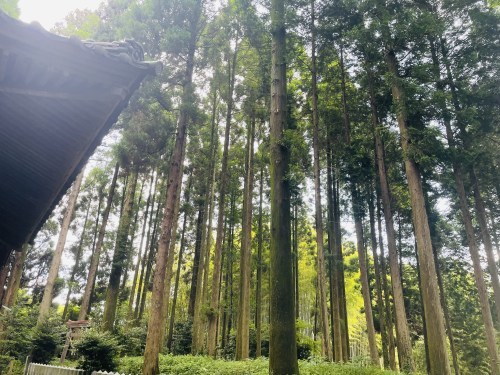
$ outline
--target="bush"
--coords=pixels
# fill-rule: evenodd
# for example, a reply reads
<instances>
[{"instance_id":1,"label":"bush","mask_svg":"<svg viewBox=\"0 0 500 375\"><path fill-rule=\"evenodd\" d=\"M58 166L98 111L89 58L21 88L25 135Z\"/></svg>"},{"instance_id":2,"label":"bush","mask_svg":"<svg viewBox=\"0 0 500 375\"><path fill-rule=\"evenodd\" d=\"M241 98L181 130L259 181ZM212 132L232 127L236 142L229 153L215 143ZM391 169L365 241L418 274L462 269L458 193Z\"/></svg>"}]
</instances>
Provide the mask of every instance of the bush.
<instances>
[{"instance_id":1,"label":"bush","mask_svg":"<svg viewBox=\"0 0 500 375\"><path fill-rule=\"evenodd\" d=\"M32 352L31 361L37 363L48 364L54 356L56 356L62 347L64 338L67 328L60 324L60 318L56 316L50 316L50 317L34 329L32 341Z\"/></svg>"},{"instance_id":2,"label":"bush","mask_svg":"<svg viewBox=\"0 0 500 375\"><path fill-rule=\"evenodd\" d=\"M117 367L116 357L119 352L119 345L116 339L109 333L100 333L94 329L90 329L85 332L80 340L76 342L74 346L76 350L77 354L80 358L78 368L82 369L88 372L103 370L101 371L115 371Z\"/></svg>"},{"instance_id":3,"label":"bush","mask_svg":"<svg viewBox=\"0 0 500 375\"><path fill-rule=\"evenodd\" d=\"M172 346L172 354L179 355L183 355L191 353L192 331L192 322L189 320L175 323L173 335Z\"/></svg>"},{"instance_id":4,"label":"bush","mask_svg":"<svg viewBox=\"0 0 500 375\"><path fill-rule=\"evenodd\" d=\"M192 375L196 374L219 375L269 375L269 362L266 358L261 358L253 360L239 361L213 360L213 358L204 356L194 356L188 355L184 356L160 355L159 364L161 374ZM310 361L299 361L299 369L301 375L396 375L396 373L387 371L372 367L361 367L350 364L343 365L326 362L322 360L312 360ZM141 373L143 357L125 357L120 359L119 373Z\"/></svg>"},{"instance_id":5,"label":"bush","mask_svg":"<svg viewBox=\"0 0 500 375\"><path fill-rule=\"evenodd\" d=\"M144 351L147 335L147 326L143 325L138 327L119 327L114 334L114 336L120 344L120 356L137 356L141 355Z\"/></svg>"},{"instance_id":6,"label":"bush","mask_svg":"<svg viewBox=\"0 0 500 375\"><path fill-rule=\"evenodd\" d=\"M0 341L0 355L9 356L24 362L25 358L30 354L33 334L33 329L36 325L37 317L37 307L33 308L16 306L9 311L5 310L0 315L0 325L4 327L4 331L2 333L2 338Z\"/></svg>"}]
</instances>

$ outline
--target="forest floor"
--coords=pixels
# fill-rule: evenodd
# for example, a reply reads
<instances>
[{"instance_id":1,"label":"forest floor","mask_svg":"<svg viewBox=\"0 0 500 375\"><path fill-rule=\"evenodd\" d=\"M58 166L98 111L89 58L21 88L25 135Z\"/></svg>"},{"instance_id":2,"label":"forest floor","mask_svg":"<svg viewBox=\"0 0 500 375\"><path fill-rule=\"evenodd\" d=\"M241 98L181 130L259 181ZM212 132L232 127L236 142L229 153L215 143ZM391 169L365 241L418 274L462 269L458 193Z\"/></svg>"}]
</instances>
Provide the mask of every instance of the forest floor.
<instances>
[{"instance_id":1,"label":"forest floor","mask_svg":"<svg viewBox=\"0 0 500 375\"><path fill-rule=\"evenodd\" d=\"M216 360L210 357L185 355L184 356L162 355L160 358L160 370L162 374L183 374L190 375L205 374L228 375L269 375L269 363L267 359L261 359L242 361L230 361L220 359ZM359 365L349 364L342 365L329 363L317 360L299 361L300 375L392 375L397 373L370 367L360 367ZM119 372L130 374L140 373L143 357L124 357L119 360Z\"/></svg>"}]
</instances>

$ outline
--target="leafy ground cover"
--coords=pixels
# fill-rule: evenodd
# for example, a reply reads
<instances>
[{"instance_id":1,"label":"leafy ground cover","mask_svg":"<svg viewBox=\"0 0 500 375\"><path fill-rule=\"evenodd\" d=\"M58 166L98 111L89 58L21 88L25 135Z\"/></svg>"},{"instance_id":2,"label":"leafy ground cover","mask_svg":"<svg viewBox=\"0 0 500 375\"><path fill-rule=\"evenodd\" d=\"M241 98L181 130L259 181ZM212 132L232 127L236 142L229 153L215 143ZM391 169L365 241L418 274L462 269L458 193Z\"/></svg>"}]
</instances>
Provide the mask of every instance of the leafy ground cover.
<instances>
[{"instance_id":1,"label":"leafy ground cover","mask_svg":"<svg viewBox=\"0 0 500 375\"><path fill-rule=\"evenodd\" d=\"M261 359L242 361L236 361L216 360L212 358L204 356L194 356L188 355L182 356L164 355L160 357L160 370L162 374L191 375L205 374L224 375L268 375L269 363L267 359ZM312 361L299 361L300 375L392 375L396 373L371 367L361 367L351 364L340 365L316 360ZM135 374L140 373L143 359L142 357L124 357L119 360L119 365L118 369L120 373Z\"/></svg>"}]
</instances>

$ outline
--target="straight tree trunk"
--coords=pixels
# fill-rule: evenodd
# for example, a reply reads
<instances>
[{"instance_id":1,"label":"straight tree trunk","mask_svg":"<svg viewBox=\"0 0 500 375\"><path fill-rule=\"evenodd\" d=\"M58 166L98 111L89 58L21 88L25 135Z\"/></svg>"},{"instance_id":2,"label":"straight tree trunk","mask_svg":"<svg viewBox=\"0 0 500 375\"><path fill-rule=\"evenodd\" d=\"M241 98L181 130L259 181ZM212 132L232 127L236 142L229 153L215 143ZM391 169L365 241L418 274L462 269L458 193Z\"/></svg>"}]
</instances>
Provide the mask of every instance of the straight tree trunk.
<instances>
[{"instance_id":1,"label":"straight tree trunk","mask_svg":"<svg viewBox=\"0 0 500 375\"><path fill-rule=\"evenodd\" d=\"M252 110L248 125L247 136L247 150L245 172L245 176L244 197L242 213L242 234L240 254L240 274L239 293L236 336L236 361L249 358L250 322L250 295L251 259L252 223L252 212L253 206L252 202L253 194L254 167L253 163L254 157L255 119L255 110Z\"/></svg>"},{"instance_id":2,"label":"straight tree trunk","mask_svg":"<svg viewBox=\"0 0 500 375\"><path fill-rule=\"evenodd\" d=\"M396 244L396 236L394 226L390 187L387 177L387 171L385 163L384 150L384 145L381 134L380 125L378 121L378 112L376 106L372 77L370 67L368 67L371 113L371 119L373 132L375 140L375 149L378 181L382 198L383 208L388 246L389 258L389 265L391 277L396 326L396 338L401 371L411 372L414 369L410 334L404 302L402 282Z\"/></svg>"},{"instance_id":3,"label":"straight tree trunk","mask_svg":"<svg viewBox=\"0 0 500 375\"><path fill-rule=\"evenodd\" d=\"M214 265L210 304L210 309L212 313L209 317L208 322L208 356L216 357L217 331L217 318L219 314L219 305L220 283L222 263L221 264L222 248L222 240L224 236L224 210L228 169L228 154L230 139L230 130L231 126L233 105L234 101L233 96L235 78L237 55L237 44L233 56L232 61L228 61L228 86L227 107L224 144L220 177L220 185L219 206L216 241L214 256Z\"/></svg>"},{"instance_id":4,"label":"straight tree trunk","mask_svg":"<svg viewBox=\"0 0 500 375\"><path fill-rule=\"evenodd\" d=\"M217 94L217 90L214 88L212 105L211 128L210 157L209 169L207 175L206 188L204 200L204 210L208 215L208 225L205 220L203 223L203 230L201 236L201 254L197 280L193 319L192 338L191 353L195 355L199 354L203 351L204 324L205 320L203 315L202 308L205 301L205 295L208 294L208 277L210 258L209 258L211 242L213 212L215 188L215 166L218 142L216 117L218 104Z\"/></svg>"},{"instance_id":5,"label":"straight tree trunk","mask_svg":"<svg viewBox=\"0 0 500 375\"><path fill-rule=\"evenodd\" d=\"M369 215L370 231L371 247L373 255L375 274L375 280L377 300L377 308L379 316L383 358L384 368L390 368L389 352L388 345L388 333L387 328L385 302L383 296L382 277L385 277L385 273L383 273L380 266L379 257L377 252L377 237L375 226L375 209L372 195L370 195L369 206Z\"/></svg>"},{"instance_id":6,"label":"straight tree trunk","mask_svg":"<svg viewBox=\"0 0 500 375\"><path fill-rule=\"evenodd\" d=\"M312 120L313 134L314 174L315 196L315 219L317 254L317 264L319 303L319 307L321 323L321 331L322 351L329 362L333 360L333 354L330 339L330 330L327 303L326 294L326 272L324 252L323 221L321 199L320 165L319 154L319 125L318 106L316 54L316 39L315 16L315 1L311 0L311 43L312 55L311 59L312 99Z\"/></svg>"},{"instance_id":7,"label":"straight tree trunk","mask_svg":"<svg viewBox=\"0 0 500 375\"><path fill-rule=\"evenodd\" d=\"M439 292L432 250L432 246L428 219L424 199L421 177L416 163L411 156L412 152L411 137L407 122L407 113L405 93L400 81L396 56L393 50L389 48L385 55L389 72L392 77L391 81L393 99L397 107L397 119L400 130L404 161L410 196L417 248L420 262L420 271L422 278L422 295L428 338L431 375L450 375L451 371L448 358L443 315L439 298Z\"/></svg>"},{"instance_id":8,"label":"straight tree trunk","mask_svg":"<svg viewBox=\"0 0 500 375\"><path fill-rule=\"evenodd\" d=\"M488 266L494 293L493 293L496 309L497 319L500 320L500 283L497 266L495 261L492 242L487 223L486 217L486 213L482 196L481 195L481 189L473 167L470 173L471 184L474 191L474 200L476 212L476 217L479 223L480 233L487 259Z\"/></svg>"},{"instance_id":9,"label":"straight tree trunk","mask_svg":"<svg viewBox=\"0 0 500 375\"><path fill-rule=\"evenodd\" d=\"M103 327L104 331L112 331L114 326L118 301L119 290L122 273L127 264L130 255L128 238L131 224L131 216L133 209L138 173L136 168L133 166L128 176L128 181L125 196L124 204L117 231L117 235L115 245L115 249L113 257L108 285L106 292L106 298L103 316Z\"/></svg>"},{"instance_id":10,"label":"straight tree trunk","mask_svg":"<svg viewBox=\"0 0 500 375\"><path fill-rule=\"evenodd\" d=\"M357 247L360 269L360 274L361 288L363 297L365 317L366 321L370 355L371 361L374 366L379 366L378 350L376 340L372 309L366 257L366 250L364 244L363 226L362 222L363 218L363 203L355 182L351 181L350 186L352 202L352 207L354 219L357 242ZM341 82L343 123L347 147L351 148L351 127L347 105L345 74L343 54L343 46L341 41L340 54Z\"/></svg>"},{"instance_id":11,"label":"straight tree trunk","mask_svg":"<svg viewBox=\"0 0 500 375\"><path fill-rule=\"evenodd\" d=\"M146 237L145 249L143 255L135 300L134 312L133 316L136 323L138 322L140 313L141 306L143 305L141 299L143 295L144 286L149 280L150 273L154 256L154 237L158 223L160 211L163 202L161 198L156 204L156 211L155 208L155 201L158 194L160 198L163 194L164 181L158 182L159 175L158 172L155 181L155 185L152 200L150 213L148 223L149 221ZM149 276L146 278L146 273Z\"/></svg>"},{"instance_id":12,"label":"straight tree trunk","mask_svg":"<svg viewBox=\"0 0 500 375\"><path fill-rule=\"evenodd\" d=\"M27 254L28 244L23 244L21 251L15 252L14 263L12 267L6 292L3 299L3 306L11 307L15 305L17 297L17 293L19 289L22 275L23 269Z\"/></svg>"},{"instance_id":13,"label":"straight tree trunk","mask_svg":"<svg viewBox=\"0 0 500 375\"><path fill-rule=\"evenodd\" d=\"M206 222L205 217L205 211L206 205L204 201L200 201L198 204L198 215L196 225L196 234L192 272L191 284L189 297L188 310L188 315L193 321L196 300L198 281L200 263L200 259L202 250L202 243L204 228Z\"/></svg>"},{"instance_id":14,"label":"straight tree trunk","mask_svg":"<svg viewBox=\"0 0 500 375\"><path fill-rule=\"evenodd\" d=\"M287 177L289 169L289 151L283 141L284 133L288 127L286 72L286 43L285 0L271 0L271 33L272 37L271 86L270 148L271 206L270 276L270 339L269 370L273 375L298 374L295 320L294 292L292 269L292 257L290 223L290 187Z\"/></svg>"},{"instance_id":15,"label":"straight tree trunk","mask_svg":"<svg viewBox=\"0 0 500 375\"><path fill-rule=\"evenodd\" d=\"M161 326L162 330L160 338L161 350L165 343L165 337L167 325L170 296L171 286L171 281L173 274L173 267L176 243L176 240L170 242L170 248L167 260L167 264L165 278L165 285L162 317L163 321ZM180 199L178 199L174 212L175 222L172 228L171 237L176 239L177 235L180 206ZM190 202L190 193L192 181L192 175L189 175L185 193L185 202ZM179 187L178 195L180 197L182 181ZM183 176L183 167L181 173Z\"/></svg>"},{"instance_id":16,"label":"straight tree trunk","mask_svg":"<svg viewBox=\"0 0 500 375\"><path fill-rule=\"evenodd\" d=\"M127 315L129 320L133 320L133 308L134 298L136 295L136 291L141 263L144 264L142 252L143 246L146 230L146 226L148 222L148 215L152 199L152 191L154 183L154 169L151 175L149 190L148 195L146 202L146 206L145 211L143 217L143 223L141 233L141 237L138 252L137 258L137 262L135 267L132 285L129 297ZM151 222L148 223L151 225Z\"/></svg>"},{"instance_id":17,"label":"straight tree trunk","mask_svg":"<svg viewBox=\"0 0 500 375\"><path fill-rule=\"evenodd\" d=\"M172 345L173 339L173 333L175 318L175 312L177 303L178 287L179 287L180 275L183 260L183 256L185 245L185 236L187 224L187 220L188 214L187 210L184 210L184 215L182 228L180 241L180 245L178 257L178 261L175 280L174 289L174 295L173 293L171 312L169 322L169 326L166 346L168 351L171 352ZM189 200L189 195L186 191L186 202L190 201Z\"/></svg>"},{"instance_id":18,"label":"straight tree trunk","mask_svg":"<svg viewBox=\"0 0 500 375\"><path fill-rule=\"evenodd\" d=\"M165 278L168 252L170 247L172 226L175 219L175 205L178 199L178 188L182 178L182 169L188 124L190 117L188 105L192 97L194 89L192 82L194 67L196 44L199 31L199 21L201 17L201 1L197 0L193 5L193 16L191 20L187 59L183 85L182 104L178 123L176 140L170 164L163 219L161 225L161 234L159 239L151 302L151 311L148 324L148 330L142 371L144 375L154 375L159 373L159 354L161 347L161 341L163 302L165 287Z\"/></svg>"},{"instance_id":19,"label":"straight tree trunk","mask_svg":"<svg viewBox=\"0 0 500 375\"><path fill-rule=\"evenodd\" d=\"M83 250L83 243L87 225L88 221L89 211L90 213L91 202L89 201L84 221L84 225L83 225L79 243L77 248L77 252L75 254L75 262L68 283L68 291L66 296L64 308L62 316L62 320L65 321L68 311L69 303L71 295L73 289L73 285L80 263L81 254Z\"/></svg>"},{"instance_id":20,"label":"straight tree trunk","mask_svg":"<svg viewBox=\"0 0 500 375\"><path fill-rule=\"evenodd\" d=\"M39 325L43 323L47 317L52 303L54 286L56 281L68 232L69 231L69 227L73 219L77 200L84 174L84 170L83 168L76 178L68 198L68 202L61 226L61 229L50 268L41 304L40 305L38 320L37 324Z\"/></svg>"},{"instance_id":21,"label":"straight tree trunk","mask_svg":"<svg viewBox=\"0 0 500 375\"><path fill-rule=\"evenodd\" d=\"M138 223L139 217L139 210L141 206L142 202L143 195L143 191L145 182L143 178L141 185L138 196L135 212L134 219L131 223L130 233L129 237L128 246L129 247L128 252L129 255L126 263L124 268L123 277L121 278L121 282L120 289L121 293L126 293L125 287L128 280L128 273L132 265L133 258L134 252L134 243L137 230ZM133 294L131 289L129 294Z\"/></svg>"},{"instance_id":22,"label":"straight tree trunk","mask_svg":"<svg viewBox=\"0 0 500 375\"><path fill-rule=\"evenodd\" d=\"M104 238L106 232L106 228L110 212L115 191L119 168L119 164L116 163L113 176L109 190L105 208L103 213L101 226L100 227L94 251L92 256L85 288L82 298L78 320L83 320L86 318L90 305L90 301L96 278L102 246L103 246Z\"/></svg>"},{"instance_id":23,"label":"straight tree trunk","mask_svg":"<svg viewBox=\"0 0 500 375\"><path fill-rule=\"evenodd\" d=\"M377 195L377 224L379 243L381 255L380 256L380 261L382 276L382 283L384 294L387 329L389 359L390 369L395 371L397 368L396 363L394 335L393 334L394 330L393 321L393 311L391 305L391 299L390 286L388 285L387 274L387 270L384 252L384 245L382 233L381 211L379 198ZM400 358L400 363L402 362Z\"/></svg>"},{"instance_id":24,"label":"straight tree trunk","mask_svg":"<svg viewBox=\"0 0 500 375\"><path fill-rule=\"evenodd\" d=\"M256 284L256 307L255 316L256 338L256 357L259 358L262 354L262 282L262 268L263 232L263 220L262 216L263 214L263 194L264 172L264 165L261 159L260 162L260 172L259 195L259 213L257 235L257 261Z\"/></svg>"}]
</instances>

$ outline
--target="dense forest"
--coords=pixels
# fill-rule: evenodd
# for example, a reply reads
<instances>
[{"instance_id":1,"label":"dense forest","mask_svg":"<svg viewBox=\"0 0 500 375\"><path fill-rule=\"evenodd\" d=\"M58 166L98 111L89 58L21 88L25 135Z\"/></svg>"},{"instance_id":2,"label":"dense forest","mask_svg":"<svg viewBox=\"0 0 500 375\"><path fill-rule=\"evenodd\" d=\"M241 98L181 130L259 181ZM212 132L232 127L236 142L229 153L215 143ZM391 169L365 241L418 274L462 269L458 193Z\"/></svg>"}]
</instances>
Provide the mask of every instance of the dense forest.
<instances>
[{"instance_id":1,"label":"dense forest","mask_svg":"<svg viewBox=\"0 0 500 375\"><path fill-rule=\"evenodd\" d=\"M88 369L117 370L129 373L314 374L389 374L381 369L433 375L500 374L497 333L500 328L500 56L500 7L496 0L204 0L108 0L95 11L75 10L51 31L60 35L103 41L133 39L143 47L148 60L162 61L163 71L145 81L33 242L14 254L0 273L0 296L3 308L0 317L0 368L21 368L28 354L34 362L57 363L65 342L67 320L90 320L90 325L65 351L66 363ZM0 8L19 17L16 0L0 1Z\"/></svg>"}]
</instances>

